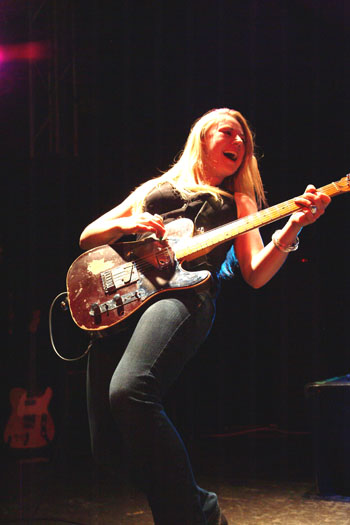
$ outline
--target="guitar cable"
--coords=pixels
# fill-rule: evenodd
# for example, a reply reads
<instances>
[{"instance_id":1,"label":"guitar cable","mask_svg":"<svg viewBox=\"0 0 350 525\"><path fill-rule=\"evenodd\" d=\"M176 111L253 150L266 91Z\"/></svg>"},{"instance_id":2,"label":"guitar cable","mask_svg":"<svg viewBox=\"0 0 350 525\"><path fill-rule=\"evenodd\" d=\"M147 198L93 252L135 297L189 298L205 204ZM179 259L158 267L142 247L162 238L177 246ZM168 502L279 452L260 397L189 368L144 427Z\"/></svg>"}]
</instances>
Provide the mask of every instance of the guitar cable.
<instances>
[{"instance_id":1,"label":"guitar cable","mask_svg":"<svg viewBox=\"0 0 350 525\"><path fill-rule=\"evenodd\" d=\"M59 358L67 362L72 362L77 361L83 358L87 355L90 350L95 339L94 335L90 335L90 341L87 347L83 353L79 356L74 358L68 358L61 355L58 351L54 342L52 324L52 315L53 309L56 303L61 297L65 295L67 297L61 301L61 310L68 310L67 295L67 291L60 293L55 297L50 306L49 313L49 333L51 345L54 351Z\"/></svg>"}]
</instances>

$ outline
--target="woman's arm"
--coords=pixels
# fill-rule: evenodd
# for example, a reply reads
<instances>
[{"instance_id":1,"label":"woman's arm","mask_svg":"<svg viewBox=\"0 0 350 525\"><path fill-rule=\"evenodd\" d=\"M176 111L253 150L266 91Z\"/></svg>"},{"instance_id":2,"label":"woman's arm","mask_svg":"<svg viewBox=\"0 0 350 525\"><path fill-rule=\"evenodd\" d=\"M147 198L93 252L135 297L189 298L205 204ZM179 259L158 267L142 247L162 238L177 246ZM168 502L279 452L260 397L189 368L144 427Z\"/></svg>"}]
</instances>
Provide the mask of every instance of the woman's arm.
<instances>
[{"instance_id":1,"label":"woman's arm","mask_svg":"<svg viewBox=\"0 0 350 525\"><path fill-rule=\"evenodd\" d=\"M252 231L240 236L235 239L235 251L240 267L242 275L248 284L255 288L259 288L265 284L274 276L284 263L288 255L275 245L273 241L264 246L258 228ZM282 247L292 245L296 240L298 234L303 227L313 223L322 215L330 202L330 198L327 195L319 193L314 186L309 185L306 189L303 195L294 201L303 208L292 214L285 225L280 231L277 238ZM238 217L247 216L257 211L256 203L246 195L236 192L235 197L237 207ZM315 214L311 213L310 206L316 206L317 210Z\"/></svg>"},{"instance_id":2,"label":"woman's arm","mask_svg":"<svg viewBox=\"0 0 350 525\"><path fill-rule=\"evenodd\" d=\"M91 223L84 229L80 237L80 247L85 250L90 249L103 244L111 244L124 235L149 232L154 233L160 238L165 235L165 230L161 216L156 215L152 215L146 212L134 214L133 207L136 201L136 193L134 192L120 204Z\"/></svg>"}]
</instances>

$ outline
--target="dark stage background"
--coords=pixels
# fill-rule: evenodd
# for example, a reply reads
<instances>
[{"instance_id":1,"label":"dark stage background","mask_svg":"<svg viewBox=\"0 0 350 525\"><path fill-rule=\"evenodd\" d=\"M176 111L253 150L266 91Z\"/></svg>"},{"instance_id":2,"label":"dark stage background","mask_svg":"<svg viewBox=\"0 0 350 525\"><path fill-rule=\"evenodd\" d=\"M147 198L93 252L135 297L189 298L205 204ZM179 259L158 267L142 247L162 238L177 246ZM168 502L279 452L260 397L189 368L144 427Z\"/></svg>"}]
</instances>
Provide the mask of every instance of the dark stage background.
<instances>
[{"instance_id":1,"label":"dark stage background","mask_svg":"<svg viewBox=\"0 0 350 525\"><path fill-rule=\"evenodd\" d=\"M9 46L34 40L51 43L51 57L31 64L21 59L0 64L2 247L2 310L1 421L4 426L10 412L9 389L28 385L31 342L36 342L36 370L39 387L51 386L55 395L50 406L56 423L57 437L70 425L67 446L82 451L87 443L84 391L85 360L70 365L60 360L49 346L48 315L51 300L65 288L65 276L70 263L81 253L77 242L84 225L119 202L136 185L167 168L182 147L192 121L210 108L226 106L241 110L256 132L257 152L270 206L301 193L309 181L319 187L344 176L350 169L349 39L350 3L341 0L247 1L91 1L2 2L0 44ZM293 253L277 276L261 290L250 290L239 275L225 285L218 303L217 320L209 339L170 394L169 409L184 433L195 435L230 432L240 426L274 425L289 431L309 431L304 388L309 382L350 373L349 342L349 195L337 197L320 221L302 232L299 252ZM77 355L87 346L86 335L75 327L67 314L55 310L54 333L60 352L69 357ZM41 319L34 339L27 330L34 310L40 310ZM267 243L277 224L263 228L262 234Z\"/></svg>"}]
</instances>

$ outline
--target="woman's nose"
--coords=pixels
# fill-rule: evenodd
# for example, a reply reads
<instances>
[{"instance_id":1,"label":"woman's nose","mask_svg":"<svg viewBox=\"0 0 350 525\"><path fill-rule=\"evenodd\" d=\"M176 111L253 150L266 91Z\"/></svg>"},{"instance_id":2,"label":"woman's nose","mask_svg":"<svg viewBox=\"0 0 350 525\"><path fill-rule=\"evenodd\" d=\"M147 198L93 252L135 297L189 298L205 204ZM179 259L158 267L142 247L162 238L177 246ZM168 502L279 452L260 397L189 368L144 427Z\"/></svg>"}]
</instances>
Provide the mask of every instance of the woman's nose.
<instances>
[{"instance_id":1,"label":"woman's nose","mask_svg":"<svg viewBox=\"0 0 350 525\"><path fill-rule=\"evenodd\" d=\"M235 144L243 144L243 142L244 142L242 137L238 135L237 135L233 137L232 138L232 142Z\"/></svg>"}]
</instances>

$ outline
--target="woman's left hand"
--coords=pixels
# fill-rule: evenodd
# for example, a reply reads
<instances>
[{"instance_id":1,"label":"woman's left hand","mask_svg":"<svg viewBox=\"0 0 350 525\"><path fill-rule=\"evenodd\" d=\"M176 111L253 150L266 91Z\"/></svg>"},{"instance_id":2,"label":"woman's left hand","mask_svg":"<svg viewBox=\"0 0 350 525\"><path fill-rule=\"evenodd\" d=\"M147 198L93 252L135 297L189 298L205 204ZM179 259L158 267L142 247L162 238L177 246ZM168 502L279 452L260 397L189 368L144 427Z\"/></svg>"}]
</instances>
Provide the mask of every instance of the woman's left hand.
<instances>
[{"instance_id":1,"label":"woman's left hand","mask_svg":"<svg viewBox=\"0 0 350 525\"><path fill-rule=\"evenodd\" d=\"M331 201L330 197L328 195L318 192L314 185L308 185L303 195L295 199L295 203L301 207L301 209L293 213L290 219L295 224L301 227L303 227L313 223L322 215L323 215L325 210Z\"/></svg>"}]
</instances>

